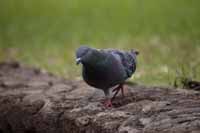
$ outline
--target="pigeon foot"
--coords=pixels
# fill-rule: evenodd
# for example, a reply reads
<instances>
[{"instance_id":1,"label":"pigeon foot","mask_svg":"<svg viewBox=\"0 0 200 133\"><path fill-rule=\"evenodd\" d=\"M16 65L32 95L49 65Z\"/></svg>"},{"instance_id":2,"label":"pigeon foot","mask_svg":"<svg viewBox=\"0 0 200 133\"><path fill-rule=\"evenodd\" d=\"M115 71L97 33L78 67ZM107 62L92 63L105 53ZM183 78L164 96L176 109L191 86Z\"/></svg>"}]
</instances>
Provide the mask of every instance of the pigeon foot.
<instances>
[{"instance_id":1,"label":"pigeon foot","mask_svg":"<svg viewBox=\"0 0 200 133\"><path fill-rule=\"evenodd\" d=\"M108 99L104 102L104 106L107 108L111 108L112 107L112 103L111 99Z\"/></svg>"}]
</instances>

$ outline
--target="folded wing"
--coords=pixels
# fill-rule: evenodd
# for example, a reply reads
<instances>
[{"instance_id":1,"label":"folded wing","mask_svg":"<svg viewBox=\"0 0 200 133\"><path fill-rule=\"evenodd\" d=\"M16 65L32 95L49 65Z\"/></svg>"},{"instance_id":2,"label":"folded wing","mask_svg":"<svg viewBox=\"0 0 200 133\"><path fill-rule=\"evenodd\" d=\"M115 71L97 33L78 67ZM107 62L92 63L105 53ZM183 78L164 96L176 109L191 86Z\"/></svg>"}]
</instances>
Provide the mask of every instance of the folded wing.
<instances>
[{"instance_id":1,"label":"folded wing","mask_svg":"<svg viewBox=\"0 0 200 133\"><path fill-rule=\"evenodd\" d=\"M127 52L114 49L104 49L106 50L102 50L102 51L113 55L122 65L124 70L125 70L127 77L128 78L130 78L136 70L136 56L131 53L132 52Z\"/></svg>"}]
</instances>

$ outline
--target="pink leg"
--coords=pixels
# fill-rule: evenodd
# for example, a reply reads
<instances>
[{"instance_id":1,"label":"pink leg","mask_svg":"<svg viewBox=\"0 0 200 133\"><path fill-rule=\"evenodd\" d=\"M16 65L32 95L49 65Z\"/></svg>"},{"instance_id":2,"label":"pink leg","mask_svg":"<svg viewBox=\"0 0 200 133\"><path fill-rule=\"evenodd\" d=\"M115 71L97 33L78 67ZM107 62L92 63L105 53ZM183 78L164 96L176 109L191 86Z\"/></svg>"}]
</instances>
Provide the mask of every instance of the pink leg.
<instances>
[{"instance_id":1,"label":"pink leg","mask_svg":"<svg viewBox=\"0 0 200 133\"><path fill-rule=\"evenodd\" d=\"M112 92L116 92L115 93L112 98L112 101L114 99L120 90L121 90L122 96L124 96L124 89L123 84L120 84L120 85L112 90Z\"/></svg>"},{"instance_id":2,"label":"pink leg","mask_svg":"<svg viewBox=\"0 0 200 133\"><path fill-rule=\"evenodd\" d=\"M112 107L112 103L111 99L107 99L104 103L104 105L107 109L108 108Z\"/></svg>"},{"instance_id":3,"label":"pink leg","mask_svg":"<svg viewBox=\"0 0 200 133\"><path fill-rule=\"evenodd\" d=\"M124 86L122 84L121 88L121 92L123 97L125 96L124 91Z\"/></svg>"}]
</instances>

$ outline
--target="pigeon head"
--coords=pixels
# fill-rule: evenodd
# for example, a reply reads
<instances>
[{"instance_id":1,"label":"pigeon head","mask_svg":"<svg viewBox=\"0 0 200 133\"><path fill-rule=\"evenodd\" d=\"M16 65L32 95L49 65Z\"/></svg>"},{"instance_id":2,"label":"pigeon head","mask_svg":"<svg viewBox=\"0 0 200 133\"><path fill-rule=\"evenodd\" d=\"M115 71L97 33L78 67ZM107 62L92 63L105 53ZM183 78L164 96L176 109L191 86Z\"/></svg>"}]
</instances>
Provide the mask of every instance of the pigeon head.
<instances>
[{"instance_id":1,"label":"pigeon head","mask_svg":"<svg viewBox=\"0 0 200 133\"><path fill-rule=\"evenodd\" d=\"M81 63L88 54L91 49L92 48L90 48L87 46L82 46L78 48L76 52L76 61L77 65Z\"/></svg>"},{"instance_id":2,"label":"pigeon head","mask_svg":"<svg viewBox=\"0 0 200 133\"><path fill-rule=\"evenodd\" d=\"M78 48L76 52L76 61L77 65L81 63L82 64L85 66L95 66L99 60L105 59L104 58L105 54L103 54L100 52L99 51L99 50L85 46L82 46Z\"/></svg>"}]
</instances>

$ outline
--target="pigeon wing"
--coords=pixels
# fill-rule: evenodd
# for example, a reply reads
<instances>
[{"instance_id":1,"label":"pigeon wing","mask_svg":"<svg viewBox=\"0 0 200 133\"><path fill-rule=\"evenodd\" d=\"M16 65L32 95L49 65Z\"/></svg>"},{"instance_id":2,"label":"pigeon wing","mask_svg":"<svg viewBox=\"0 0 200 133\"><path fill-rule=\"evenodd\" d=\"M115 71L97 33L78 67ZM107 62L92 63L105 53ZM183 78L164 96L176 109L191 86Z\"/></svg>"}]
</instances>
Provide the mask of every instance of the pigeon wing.
<instances>
[{"instance_id":1,"label":"pigeon wing","mask_svg":"<svg viewBox=\"0 0 200 133\"><path fill-rule=\"evenodd\" d=\"M134 57L132 56L130 52L127 52L114 49L106 49L102 51L112 54L123 66L123 70L124 68L127 76L127 78L131 77L134 72L135 72L136 68L136 61Z\"/></svg>"}]
</instances>

